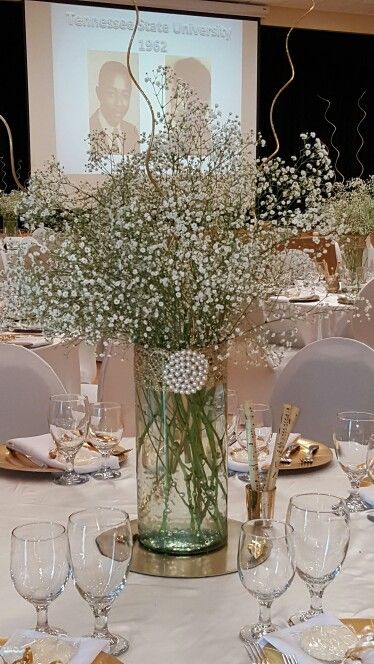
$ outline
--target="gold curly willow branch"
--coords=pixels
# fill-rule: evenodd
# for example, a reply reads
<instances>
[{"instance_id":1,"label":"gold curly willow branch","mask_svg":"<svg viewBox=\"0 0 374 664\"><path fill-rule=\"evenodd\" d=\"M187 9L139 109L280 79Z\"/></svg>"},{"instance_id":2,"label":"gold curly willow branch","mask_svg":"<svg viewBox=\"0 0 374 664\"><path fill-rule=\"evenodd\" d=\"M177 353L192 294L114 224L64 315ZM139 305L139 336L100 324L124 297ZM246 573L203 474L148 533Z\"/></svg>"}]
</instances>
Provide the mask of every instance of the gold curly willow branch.
<instances>
[{"instance_id":1,"label":"gold curly willow branch","mask_svg":"<svg viewBox=\"0 0 374 664\"><path fill-rule=\"evenodd\" d=\"M3 123L7 131L8 138L9 144L10 159L12 176L14 180L17 185L18 189L25 191L27 190L22 184L19 179L16 172L15 166L14 155L13 142L11 130L9 125L3 116L0 113L0 119Z\"/></svg>"},{"instance_id":2,"label":"gold curly willow branch","mask_svg":"<svg viewBox=\"0 0 374 664\"><path fill-rule=\"evenodd\" d=\"M152 105L149 99L132 72L130 60L131 51L139 23L139 9L135 0L134 1L134 6L136 14L136 18L133 30L131 35L127 52L127 66L130 77L136 87L147 103L151 116L151 135L145 157L145 168L149 179L158 191L162 194L162 191L157 181L153 176L149 165L150 163L151 153L154 141L155 134L156 120Z\"/></svg>"},{"instance_id":3,"label":"gold curly willow branch","mask_svg":"<svg viewBox=\"0 0 374 664\"><path fill-rule=\"evenodd\" d=\"M357 104L359 109L362 111L363 115L361 119L357 125L357 132L360 138L360 145L356 153L356 158L361 167L360 172L358 177L361 178L363 174L364 170L364 166L362 162L359 157L359 155L364 145L364 139L361 133L360 128L361 124L363 123L366 118L367 114L365 110L360 103L366 93L365 89L359 98Z\"/></svg>"},{"instance_id":4,"label":"gold curly willow branch","mask_svg":"<svg viewBox=\"0 0 374 664\"><path fill-rule=\"evenodd\" d=\"M314 10L316 5L315 0L312 0L309 8L290 29L287 34L285 46L287 56L291 70L291 76L282 86L277 92L272 102L270 110L270 122L272 133L276 143L276 147L272 154L265 160L268 161L275 157L279 150L280 146L278 135L275 128L273 116L276 103L282 93L284 92L294 79L295 75L295 70L289 49L289 39L292 32L308 14Z\"/></svg>"},{"instance_id":5,"label":"gold curly willow branch","mask_svg":"<svg viewBox=\"0 0 374 664\"><path fill-rule=\"evenodd\" d=\"M337 165L340 158L340 151L333 141L335 134L337 130L337 126L327 117L331 104L330 100L320 95L318 95L319 98L327 103L327 106L324 114L324 118L328 124L329 124L334 128L330 137L330 142L331 146L335 151L337 155L334 164L334 168L336 172L341 176L343 183L345 180L343 173L339 169Z\"/></svg>"}]
</instances>

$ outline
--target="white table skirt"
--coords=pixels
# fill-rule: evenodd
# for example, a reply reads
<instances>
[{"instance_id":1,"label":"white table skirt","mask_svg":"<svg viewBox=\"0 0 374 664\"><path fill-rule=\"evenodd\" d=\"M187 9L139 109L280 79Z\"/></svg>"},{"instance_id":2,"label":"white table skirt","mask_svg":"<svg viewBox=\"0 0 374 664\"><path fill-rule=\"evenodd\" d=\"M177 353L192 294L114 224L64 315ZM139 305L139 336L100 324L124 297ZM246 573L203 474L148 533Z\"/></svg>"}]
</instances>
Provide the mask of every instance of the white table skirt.
<instances>
[{"instance_id":1,"label":"white table skirt","mask_svg":"<svg viewBox=\"0 0 374 664\"><path fill-rule=\"evenodd\" d=\"M131 648L122 660L129 664L248 664L248 659L237 633L242 625L257 618L257 603L241 585L237 574L205 579L164 579L131 573L125 590L115 602L110 615L110 627L130 639ZM62 487L54 485L48 475L42 476L0 471L0 566L1 590L0 635L10 635L16 628L33 626L35 617L33 607L20 598L14 589L9 576L10 534L13 527L31 520L53 519L65 522L70 512L94 505L111 505L126 509L133 518L136 514L136 487L134 467L134 455L132 452L128 467L123 467L123 479L101 483L91 479L87 484L76 487ZM341 617L374 615L371 600L374 594L374 525L362 514L353 516L350 548L342 572L326 591L325 606ZM284 518L289 496L301 492L327 492L342 496L347 494L348 482L334 459L328 468L284 475L278 481L276 508L276 517ZM92 627L91 611L70 582L65 591L50 607L50 623L64 628L70 633L76 635L88 633ZM308 592L298 577L287 592L273 604L273 618L284 626L289 614L308 605ZM244 484L232 477L229 481L229 515L239 521L245 518Z\"/></svg>"},{"instance_id":2,"label":"white table skirt","mask_svg":"<svg viewBox=\"0 0 374 664\"><path fill-rule=\"evenodd\" d=\"M274 335L273 342L282 344L281 333L289 334L291 330L296 330L294 340L292 345L299 348L318 340L337 336L342 337L351 337L350 324L350 319L352 312L351 306L338 303L338 295L334 294L329 294L318 302L304 302L300 303L288 302L286 298L278 299L278 306L281 306L285 317L297 315L298 310L303 317L301 320L282 320L274 322L269 325L270 330Z\"/></svg>"}]
</instances>

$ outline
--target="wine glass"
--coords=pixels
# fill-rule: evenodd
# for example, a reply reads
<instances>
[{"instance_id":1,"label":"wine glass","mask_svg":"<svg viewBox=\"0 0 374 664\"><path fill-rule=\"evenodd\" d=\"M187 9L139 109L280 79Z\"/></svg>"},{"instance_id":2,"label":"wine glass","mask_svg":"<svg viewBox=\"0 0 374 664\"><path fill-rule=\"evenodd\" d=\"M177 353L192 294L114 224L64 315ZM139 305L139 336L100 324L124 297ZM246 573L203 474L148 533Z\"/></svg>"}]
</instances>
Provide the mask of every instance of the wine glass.
<instances>
[{"instance_id":1,"label":"wine glass","mask_svg":"<svg viewBox=\"0 0 374 664\"><path fill-rule=\"evenodd\" d=\"M74 460L77 453L84 443L87 437L89 420L88 401L87 397L75 394L62 394L50 396L49 413L49 421L50 431L57 449L64 459L66 463L66 468L62 475L54 478L54 482L61 485L72 485L84 483L89 479L87 475L78 475L74 469Z\"/></svg>"},{"instance_id":2,"label":"wine glass","mask_svg":"<svg viewBox=\"0 0 374 664\"><path fill-rule=\"evenodd\" d=\"M367 509L367 505L364 503L359 494L360 481L365 477L367 472L366 465L366 461L369 443L373 441L374 433L374 414L366 412L349 411L338 413L337 418L334 435L334 442L337 459L341 467L348 477L351 485L351 491L349 496L345 501L350 512L359 512Z\"/></svg>"},{"instance_id":3,"label":"wine glass","mask_svg":"<svg viewBox=\"0 0 374 664\"><path fill-rule=\"evenodd\" d=\"M88 433L89 442L102 454L102 468L91 475L97 479L112 479L121 477L121 472L110 468L109 461L112 450L119 444L122 438L123 432L122 410L120 404L113 402L100 402L89 405L90 423Z\"/></svg>"},{"instance_id":4,"label":"wine glass","mask_svg":"<svg viewBox=\"0 0 374 664\"><path fill-rule=\"evenodd\" d=\"M299 576L306 584L310 593L311 603L309 610L304 611L292 616L289 620L290 626L305 621L317 615L323 613L322 600L324 590L340 571L346 556L350 535L350 520L349 513L344 500L333 495L309 493L293 496L289 502L286 520L294 529L294 535L296 558L296 569Z\"/></svg>"},{"instance_id":5,"label":"wine glass","mask_svg":"<svg viewBox=\"0 0 374 664\"><path fill-rule=\"evenodd\" d=\"M80 511L70 515L68 523L68 536L72 568L76 587L83 599L88 602L94 614L95 622L92 638L104 638L110 642L110 654L117 656L127 651L129 644L127 640L122 637L110 633L108 629L108 614L113 603L125 586L132 553L132 536L129 518L127 513L119 509L100 507Z\"/></svg>"},{"instance_id":6,"label":"wine glass","mask_svg":"<svg viewBox=\"0 0 374 664\"><path fill-rule=\"evenodd\" d=\"M257 519L245 522L241 527L238 552L238 569L240 580L249 593L257 598L260 608L259 619L257 623L243 627L240 631L241 638L245 641L251 641L260 637L265 634L275 631L278 627L271 622L271 607L273 600L285 592L293 580L295 573L295 556L293 538L293 528L289 524L268 519Z\"/></svg>"},{"instance_id":7,"label":"wine glass","mask_svg":"<svg viewBox=\"0 0 374 664\"><path fill-rule=\"evenodd\" d=\"M19 595L32 604L36 608L37 620L35 630L53 635L64 634L62 630L50 627L48 623L48 607L63 591L70 575L66 530L63 525L53 522L40 522L17 526L12 532L11 544L10 575L15 588Z\"/></svg>"},{"instance_id":8,"label":"wine glass","mask_svg":"<svg viewBox=\"0 0 374 664\"><path fill-rule=\"evenodd\" d=\"M269 447L272 435L272 413L269 405L261 403L253 403L251 406L254 416L254 422L257 445L257 447L260 457L269 455ZM245 416L244 407L240 405L237 429L237 439L242 447L246 447L247 445L245 423Z\"/></svg>"}]
</instances>

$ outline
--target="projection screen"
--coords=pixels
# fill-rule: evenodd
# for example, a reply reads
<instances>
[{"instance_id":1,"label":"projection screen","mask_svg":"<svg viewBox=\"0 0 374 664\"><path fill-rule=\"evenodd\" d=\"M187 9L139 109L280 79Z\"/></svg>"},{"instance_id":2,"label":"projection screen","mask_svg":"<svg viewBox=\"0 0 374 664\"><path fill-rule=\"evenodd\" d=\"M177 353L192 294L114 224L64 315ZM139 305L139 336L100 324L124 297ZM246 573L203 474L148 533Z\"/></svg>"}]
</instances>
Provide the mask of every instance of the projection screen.
<instances>
[{"instance_id":1,"label":"projection screen","mask_svg":"<svg viewBox=\"0 0 374 664\"><path fill-rule=\"evenodd\" d=\"M115 80L124 86L126 70L126 55L135 17L134 10L109 6L67 4L26 0L25 5L29 106L31 169L40 168L54 155L72 178L84 173L89 148L88 133L102 126L104 121L125 130L129 137L126 148L130 151L141 133L151 131L151 118L145 102L134 86L122 92L113 87ZM152 94L145 80L147 73L151 72L159 65L167 65L173 68L178 76L189 83L204 101L213 106L218 105L224 117L230 112L240 116L244 132L256 130L257 84L257 20L153 11L141 11L139 28L133 46L131 60L133 72L152 100ZM122 94L122 105L119 109L115 105L116 98Z\"/></svg>"}]
</instances>

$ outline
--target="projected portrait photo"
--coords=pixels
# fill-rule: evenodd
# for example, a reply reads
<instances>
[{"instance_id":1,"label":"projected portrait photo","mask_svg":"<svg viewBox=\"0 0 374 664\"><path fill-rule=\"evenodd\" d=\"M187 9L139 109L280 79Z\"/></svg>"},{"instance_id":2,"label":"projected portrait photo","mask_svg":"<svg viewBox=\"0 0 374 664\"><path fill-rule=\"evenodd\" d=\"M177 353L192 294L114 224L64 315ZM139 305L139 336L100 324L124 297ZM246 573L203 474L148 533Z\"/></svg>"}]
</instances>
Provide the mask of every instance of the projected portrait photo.
<instances>
[{"instance_id":1,"label":"projected portrait photo","mask_svg":"<svg viewBox=\"0 0 374 664\"><path fill-rule=\"evenodd\" d=\"M165 64L173 69L177 78L188 84L195 93L201 102L211 108L211 63L206 59L202 58L174 56L170 55L165 57ZM195 149L190 148L192 144L190 140L189 152L191 156L197 155L202 156L208 154L211 147L211 134L208 122L205 127L200 127L200 131L198 136L196 136ZM174 105L173 93L171 92L170 102L172 109Z\"/></svg>"},{"instance_id":2,"label":"projected portrait photo","mask_svg":"<svg viewBox=\"0 0 374 664\"><path fill-rule=\"evenodd\" d=\"M176 76L191 86L202 102L211 105L211 72L210 63L207 59L191 57L166 56L166 65L172 67Z\"/></svg>"},{"instance_id":3,"label":"projected portrait photo","mask_svg":"<svg viewBox=\"0 0 374 664\"><path fill-rule=\"evenodd\" d=\"M108 152L115 154L128 153L139 150L139 95L132 82L127 68L125 64L125 54L97 51L88 51L89 106L89 132L105 131ZM135 54L132 59L131 66L136 78L138 71L138 58Z\"/></svg>"}]
</instances>

